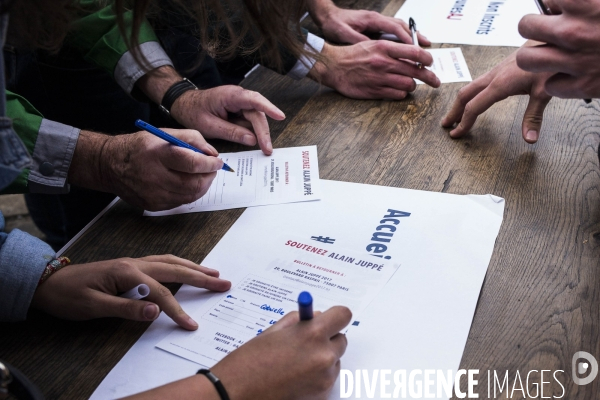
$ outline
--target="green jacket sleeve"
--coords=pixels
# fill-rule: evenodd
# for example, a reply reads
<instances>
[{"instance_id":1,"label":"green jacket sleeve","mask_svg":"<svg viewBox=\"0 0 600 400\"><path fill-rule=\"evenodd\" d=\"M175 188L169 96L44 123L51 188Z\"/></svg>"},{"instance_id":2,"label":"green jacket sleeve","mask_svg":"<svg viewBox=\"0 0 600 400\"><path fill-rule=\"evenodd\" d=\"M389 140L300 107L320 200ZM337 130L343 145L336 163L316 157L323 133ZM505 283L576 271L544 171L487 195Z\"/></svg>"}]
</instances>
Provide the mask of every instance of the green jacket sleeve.
<instances>
[{"instance_id":1,"label":"green jacket sleeve","mask_svg":"<svg viewBox=\"0 0 600 400\"><path fill-rule=\"evenodd\" d=\"M7 116L12 119L13 128L24 144L32 158L32 163L30 167L23 170L16 180L1 192L0 194L29 192L53 194L66 193L69 189L67 182L68 171L75 149L80 130L76 128L45 119L38 110L22 97L6 90L7 105Z\"/></svg>"},{"instance_id":2,"label":"green jacket sleeve","mask_svg":"<svg viewBox=\"0 0 600 400\"><path fill-rule=\"evenodd\" d=\"M117 25L117 17L112 6L100 6L98 0L78 0L82 10L80 18L75 22L67 40L68 45L80 52L87 61L107 71L123 89L130 93L138 79L145 74L145 69L136 63ZM141 52L147 60L149 69L153 69L166 65L172 65L171 61L162 48L150 24L146 20L141 27L138 44ZM125 25L130 29L132 21L133 13L130 11L124 14Z\"/></svg>"}]
</instances>

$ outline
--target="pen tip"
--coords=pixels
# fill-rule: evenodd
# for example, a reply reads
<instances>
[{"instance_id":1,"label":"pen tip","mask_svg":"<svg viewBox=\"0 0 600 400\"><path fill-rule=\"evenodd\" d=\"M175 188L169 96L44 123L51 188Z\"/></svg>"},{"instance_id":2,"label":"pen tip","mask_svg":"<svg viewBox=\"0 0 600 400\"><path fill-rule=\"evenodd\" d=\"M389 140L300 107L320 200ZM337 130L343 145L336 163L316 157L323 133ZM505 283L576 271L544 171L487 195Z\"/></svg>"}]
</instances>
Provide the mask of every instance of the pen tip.
<instances>
[{"instance_id":1,"label":"pen tip","mask_svg":"<svg viewBox=\"0 0 600 400\"><path fill-rule=\"evenodd\" d=\"M225 166L226 171L233 172L235 172L231 167L227 166Z\"/></svg>"}]
</instances>

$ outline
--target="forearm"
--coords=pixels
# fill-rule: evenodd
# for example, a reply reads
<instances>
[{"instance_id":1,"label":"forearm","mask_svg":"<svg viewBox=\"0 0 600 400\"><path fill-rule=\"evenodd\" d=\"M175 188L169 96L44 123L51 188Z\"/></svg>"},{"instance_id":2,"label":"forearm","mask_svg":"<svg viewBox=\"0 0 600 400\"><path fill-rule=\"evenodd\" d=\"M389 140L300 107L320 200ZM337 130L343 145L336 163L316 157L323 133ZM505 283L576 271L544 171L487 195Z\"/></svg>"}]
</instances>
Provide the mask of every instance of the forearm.
<instances>
[{"instance_id":1,"label":"forearm","mask_svg":"<svg viewBox=\"0 0 600 400\"><path fill-rule=\"evenodd\" d=\"M162 66L149 72L139 79L136 85L146 96L156 104L160 104L165 93L173 84L182 80L183 79L179 73L171 66Z\"/></svg>"},{"instance_id":2,"label":"forearm","mask_svg":"<svg viewBox=\"0 0 600 400\"><path fill-rule=\"evenodd\" d=\"M196 375L191 377L162 386L151 390L128 397L126 399L135 400L164 399L169 398L203 400L219 400L220 398L212 383L205 377L201 375Z\"/></svg>"},{"instance_id":3,"label":"forearm","mask_svg":"<svg viewBox=\"0 0 600 400\"><path fill-rule=\"evenodd\" d=\"M332 0L308 0L307 3L309 13L314 22L319 26L321 26L324 20L328 18L329 14L337 8L337 7Z\"/></svg>"}]
</instances>

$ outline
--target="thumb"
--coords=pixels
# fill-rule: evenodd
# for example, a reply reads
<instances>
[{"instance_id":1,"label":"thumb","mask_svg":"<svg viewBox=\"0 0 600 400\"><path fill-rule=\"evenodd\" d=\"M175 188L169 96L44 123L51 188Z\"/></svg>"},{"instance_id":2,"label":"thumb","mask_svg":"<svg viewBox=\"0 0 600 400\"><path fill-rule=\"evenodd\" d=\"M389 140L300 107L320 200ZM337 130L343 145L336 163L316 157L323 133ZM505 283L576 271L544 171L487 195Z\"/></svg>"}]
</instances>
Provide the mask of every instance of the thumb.
<instances>
[{"instance_id":1,"label":"thumb","mask_svg":"<svg viewBox=\"0 0 600 400\"><path fill-rule=\"evenodd\" d=\"M532 144L538 141L540 132L542 127L544 110L552 97L545 94L538 96L531 95L529 101L528 105L523 118L522 129L523 138L528 143Z\"/></svg>"},{"instance_id":2,"label":"thumb","mask_svg":"<svg viewBox=\"0 0 600 400\"><path fill-rule=\"evenodd\" d=\"M158 305L149 301L127 299L101 292L95 292L91 303L95 304L95 318L110 317L114 317L137 321L154 321L160 315L160 309Z\"/></svg>"}]
</instances>

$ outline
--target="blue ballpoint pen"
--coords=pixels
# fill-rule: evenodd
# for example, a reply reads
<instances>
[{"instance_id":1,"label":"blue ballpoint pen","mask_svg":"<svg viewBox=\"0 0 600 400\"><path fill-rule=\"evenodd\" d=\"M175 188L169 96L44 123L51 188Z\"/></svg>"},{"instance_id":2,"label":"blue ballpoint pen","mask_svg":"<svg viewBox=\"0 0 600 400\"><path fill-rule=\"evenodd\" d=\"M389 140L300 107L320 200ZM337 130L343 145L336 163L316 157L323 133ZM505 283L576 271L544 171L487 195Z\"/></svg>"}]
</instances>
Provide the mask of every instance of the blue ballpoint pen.
<instances>
[{"instance_id":1,"label":"blue ballpoint pen","mask_svg":"<svg viewBox=\"0 0 600 400\"><path fill-rule=\"evenodd\" d=\"M313 309L312 305L313 301L312 297L309 292L304 291L299 294L298 300L300 320L303 321L311 320L313 317Z\"/></svg>"},{"instance_id":2,"label":"blue ballpoint pen","mask_svg":"<svg viewBox=\"0 0 600 400\"><path fill-rule=\"evenodd\" d=\"M204 152L185 142L177 138L150 124L138 119L135 123L136 126L164 140L173 145L191 150L198 153L207 155ZM235 172L234 170L225 163L224 162L222 169L223 170L231 172Z\"/></svg>"}]
</instances>

